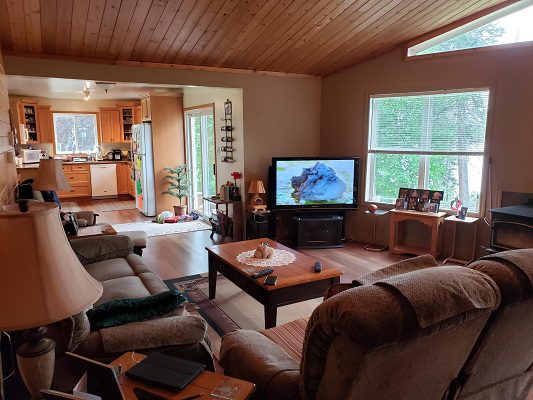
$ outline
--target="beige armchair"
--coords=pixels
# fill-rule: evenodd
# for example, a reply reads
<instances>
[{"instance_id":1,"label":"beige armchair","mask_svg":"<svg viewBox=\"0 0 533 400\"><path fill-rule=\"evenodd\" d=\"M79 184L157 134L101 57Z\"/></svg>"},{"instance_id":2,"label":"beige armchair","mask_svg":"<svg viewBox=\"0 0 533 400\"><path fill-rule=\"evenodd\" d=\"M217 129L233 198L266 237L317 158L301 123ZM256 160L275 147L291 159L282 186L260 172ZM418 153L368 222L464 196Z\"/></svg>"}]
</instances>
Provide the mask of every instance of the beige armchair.
<instances>
[{"instance_id":1,"label":"beige armchair","mask_svg":"<svg viewBox=\"0 0 533 400\"><path fill-rule=\"evenodd\" d=\"M499 292L493 280L480 272L461 267L435 267L434 259L427 268L423 265L411 272L394 276L398 271L397 265L389 267L390 275L374 276L373 282L356 287L349 285L339 287L316 308L308 321L300 320L261 332L238 330L223 337L220 362L228 375L251 381L257 384L256 399L350 399L441 400L445 396L450 384L459 373L489 317L500 301ZM419 257L412 262L422 264Z\"/></svg>"}]
</instances>

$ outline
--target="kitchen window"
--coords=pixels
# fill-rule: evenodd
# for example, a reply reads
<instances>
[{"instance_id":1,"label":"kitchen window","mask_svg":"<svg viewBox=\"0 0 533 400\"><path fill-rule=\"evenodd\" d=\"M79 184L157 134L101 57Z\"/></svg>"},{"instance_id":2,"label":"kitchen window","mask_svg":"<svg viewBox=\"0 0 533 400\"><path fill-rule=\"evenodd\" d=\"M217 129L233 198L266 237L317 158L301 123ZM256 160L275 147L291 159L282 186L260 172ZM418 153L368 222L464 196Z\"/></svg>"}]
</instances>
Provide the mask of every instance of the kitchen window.
<instances>
[{"instance_id":1,"label":"kitchen window","mask_svg":"<svg viewBox=\"0 0 533 400\"><path fill-rule=\"evenodd\" d=\"M365 195L365 201L390 204L394 204L399 188L420 188L434 190L444 190L444 197L440 207L447 210L456 198L460 199L463 206L469 207L469 212L479 213L481 194L489 97L489 89L479 90L446 91L427 93L411 93L388 95L375 95L370 97L368 149Z\"/></svg>"},{"instance_id":2,"label":"kitchen window","mask_svg":"<svg viewBox=\"0 0 533 400\"><path fill-rule=\"evenodd\" d=\"M97 129L96 114L55 113L53 113L53 117L55 140L55 146L56 154L90 153L95 151L98 144L97 135Z\"/></svg>"}]
</instances>

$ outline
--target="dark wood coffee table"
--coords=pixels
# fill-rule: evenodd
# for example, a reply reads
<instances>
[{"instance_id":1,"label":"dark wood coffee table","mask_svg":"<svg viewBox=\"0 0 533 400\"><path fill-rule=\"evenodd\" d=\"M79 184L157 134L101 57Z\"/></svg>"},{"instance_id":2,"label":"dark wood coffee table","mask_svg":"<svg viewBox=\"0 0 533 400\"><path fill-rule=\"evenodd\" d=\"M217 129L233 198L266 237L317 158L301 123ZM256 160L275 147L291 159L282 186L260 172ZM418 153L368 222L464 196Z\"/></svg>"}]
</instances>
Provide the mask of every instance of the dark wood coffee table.
<instances>
[{"instance_id":1,"label":"dark wood coffee table","mask_svg":"<svg viewBox=\"0 0 533 400\"><path fill-rule=\"evenodd\" d=\"M338 269L322 263L323 271L318 273L314 272L314 264L316 259L305 255L269 239L263 238L253 240L243 241L206 247L208 252L209 272L209 297L214 300L216 293L216 283L217 271L220 273L264 306L265 328L270 328L276 326L277 312L278 307L303 301L323 296L326 289L332 284L339 283L342 272ZM274 267L275 271L272 275L279 276L276 286L268 286L263 284L264 278L254 279L250 277L251 272L243 271L253 269L259 272L264 267L254 267L237 261L237 255L245 251L253 250L262 242L267 242L272 248L286 250L291 252L296 256L296 260L288 265Z\"/></svg>"}]
</instances>

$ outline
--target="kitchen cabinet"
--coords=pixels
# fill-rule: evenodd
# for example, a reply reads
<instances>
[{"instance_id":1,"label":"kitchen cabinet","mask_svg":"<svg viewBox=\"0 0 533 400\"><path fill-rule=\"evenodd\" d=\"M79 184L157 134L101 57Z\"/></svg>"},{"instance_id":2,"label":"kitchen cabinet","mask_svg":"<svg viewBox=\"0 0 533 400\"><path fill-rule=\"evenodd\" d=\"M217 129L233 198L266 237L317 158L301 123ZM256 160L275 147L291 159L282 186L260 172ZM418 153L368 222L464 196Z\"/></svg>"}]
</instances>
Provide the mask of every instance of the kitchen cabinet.
<instances>
[{"instance_id":1,"label":"kitchen cabinet","mask_svg":"<svg viewBox=\"0 0 533 400\"><path fill-rule=\"evenodd\" d=\"M133 107L120 107L121 127L121 142L131 142L132 129L133 121Z\"/></svg>"},{"instance_id":2,"label":"kitchen cabinet","mask_svg":"<svg viewBox=\"0 0 533 400\"><path fill-rule=\"evenodd\" d=\"M142 122L147 122L151 121L151 104L149 95L145 95L147 96L141 97L141 112L142 110L141 116Z\"/></svg>"},{"instance_id":3,"label":"kitchen cabinet","mask_svg":"<svg viewBox=\"0 0 533 400\"><path fill-rule=\"evenodd\" d=\"M142 123L142 107L140 106L135 106L133 109L133 122L134 124L138 124Z\"/></svg>"},{"instance_id":4,"label":"kitchen cabinet","mask_svg":"<svg viewBox=\"0 0 533 400\"><path fill-rule=\"evenodd\" d=\"M26 137L22 132L20 137L21 142L30 143L39 143L39 130L37 118L37 102L18 102L19 114L19 123L24 125L26 132Z\"/></svg>"},{"instance_id":5,"label":"kitchen cabinet","mask_svg":"<svg viewBox=\"0 0 533 400\"><path fill-rule=\"evenodd\" d=\"M117 184L118 194L130 194L131 168L130 164L124 163L117 163L117 171L116 169L117 177Z\"/></svg>"},{"instance_id":6,"label":"kitchen cabinet","mask_svg":"<svg viewBox=\"0 0 533 400\"><path fill-rule=\"evenodd\" d=\"M86 197L91 196L91 178L88 164L76 164L74 165L63 165L64 176L69 183L71 187L70 189L63 191L58 191L57 194L59 198L79 197Z\"/></svg>"},{"instance_id":7,"label":"kitchen cabinet","mask_svg":"<svg viewBox=\"0 0 533 400\"><path fill-rule=\"evenodd\" d=\"M119 108L100 108L100 124L102 143L122 142L121 115Z\"/></svg>"},{"instance_id":8,"label":"kitchen cabinet","mask_svg":"<svg viewBox=\"0 0 533 400\"><path fill-rule=\"evenodd\" d=\"M42 105L38 105L36 110L37 114L37 123L39 135L38 134L40 143L54 143L54 135L53 118L51 110L51 106Z\"/></svg>"}]
</instances>

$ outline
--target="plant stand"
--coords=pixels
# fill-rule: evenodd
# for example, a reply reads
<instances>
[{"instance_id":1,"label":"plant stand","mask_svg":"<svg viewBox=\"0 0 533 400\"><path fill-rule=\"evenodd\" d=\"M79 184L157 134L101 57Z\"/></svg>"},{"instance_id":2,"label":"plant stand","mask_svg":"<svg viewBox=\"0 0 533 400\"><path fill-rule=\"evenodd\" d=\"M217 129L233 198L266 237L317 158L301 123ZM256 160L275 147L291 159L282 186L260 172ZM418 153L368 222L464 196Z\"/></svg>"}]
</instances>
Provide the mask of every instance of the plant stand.
<instances>
[{"instance_id":1,"label":"plant stand","mask_svg":"<svg viewBox=\"0 0 533 400\"><path fill-rule=\"evenodd\" d=\"M375 252L381 252L389 248L387 247L389 246L377 245L376 242L376 222L378 217L381 216L385 215L389 212L386 210L377 210L373 213L367 210L365 214L369 215L372 217L373 225L373 234L371 243L368 244L364 246L364 250Z\"/></svg>"}]
</instances>

